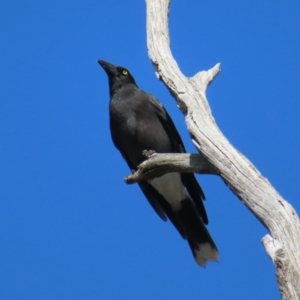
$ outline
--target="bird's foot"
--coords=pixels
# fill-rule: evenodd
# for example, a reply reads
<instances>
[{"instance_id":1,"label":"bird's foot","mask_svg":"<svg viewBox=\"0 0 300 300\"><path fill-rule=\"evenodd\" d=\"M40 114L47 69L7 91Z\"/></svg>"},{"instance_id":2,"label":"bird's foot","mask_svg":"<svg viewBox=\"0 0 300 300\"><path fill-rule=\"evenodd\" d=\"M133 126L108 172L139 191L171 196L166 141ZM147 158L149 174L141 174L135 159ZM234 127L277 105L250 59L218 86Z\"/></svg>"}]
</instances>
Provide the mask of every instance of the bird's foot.
<instances>
[{"instance_id":1,"label":"bird's foot","mask_svg":"<svg viewBox=\"0 0 300 300\"><path fill-rule=\"evenodd\" d=\"M146 158L149 158L157 154L156 153L154 150L143 150L142 153Z\"/></svg>"}]
</instances>

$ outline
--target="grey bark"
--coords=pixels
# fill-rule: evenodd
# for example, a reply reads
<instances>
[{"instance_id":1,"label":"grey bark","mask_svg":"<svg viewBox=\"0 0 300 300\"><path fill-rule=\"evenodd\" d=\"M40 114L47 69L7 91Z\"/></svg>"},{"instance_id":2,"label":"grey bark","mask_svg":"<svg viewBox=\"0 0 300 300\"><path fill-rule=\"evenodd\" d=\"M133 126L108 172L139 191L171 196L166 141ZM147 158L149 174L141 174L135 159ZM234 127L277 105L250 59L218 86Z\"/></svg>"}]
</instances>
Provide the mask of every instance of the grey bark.
<instances>
[{"instance_id":1,"label":"grey bark","mask_svg":"<svg viewBox=\"0 0 300 300\"><path fill-rule=\"evenodd\" d=\"M171 54L168 25L168 17L170 0L146 0L147 8L147 41L150 59L152 60L157 76L166 86L176 100L178 106L185 115L186 124L196 146L205 158L204 162L200 159L199 165L195 167L195 161L186 157L179 158L179 163L176 159L170 160L170 165L165 161L169 156L161 157L160 155L152 157L142 165L141 169L150 167L147 172L141 171L132 178L126 179L130 182L141 180L164 172L181 171L192 171L211 174L218 174L231 189L236 196L242 201L263 225L269 230L270 234L263 237L262 241L267 253L274 263L276 271L278 285L283 299L300 299L300 223L297 213L289 203L283 199L266 178L263 177L250 161L232 146L217 126L206 98L206 89L220 71L220 64L216 64L211 70L199 72L193 77L188 78L183 75ZM158 171L153 168L153 163L158 165ZM160 157L164 162L160 161Z\"/></svg>"},{"instance_id":2,"label":"grey bark","mask_svg":"<svg viewBox=\"0 0 300 300\"><path fill-rule=\"evenodd\" d=\"M138 170L125 178L125 183L131 184L145 180L153 179L153 178L161 176L167 173L175 172L188 173L211 174L217 175L218 171L204 158L202 154L179 154L155 154L149 155L147 160L138 166Z\"/></svg>"}]
</instances>

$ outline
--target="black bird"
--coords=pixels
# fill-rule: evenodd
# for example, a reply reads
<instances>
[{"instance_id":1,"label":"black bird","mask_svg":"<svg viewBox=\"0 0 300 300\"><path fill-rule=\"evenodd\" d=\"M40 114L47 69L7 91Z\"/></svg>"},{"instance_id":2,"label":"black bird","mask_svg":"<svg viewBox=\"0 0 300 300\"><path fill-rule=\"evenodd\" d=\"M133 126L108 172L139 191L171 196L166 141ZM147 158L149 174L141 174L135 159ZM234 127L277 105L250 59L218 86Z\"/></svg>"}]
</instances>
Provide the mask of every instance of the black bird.
<instances>
[{"instance_id":1,"label":"black bird","mask_svg":"<svg viewBox=\"0 0 300 300\"><path fill-rule=\"evenodd\" d=\"M131 170L136 170L138 165L146 159L142 152L146 150L153 150L158 153L182 153L186 152L180 136L171 118L161 103L152 95L138 88L134 79L127 69L119 66L117 67L103 60L98 61L107 74L109 79L110 103L109 107L111 136L115 146L121 153ZM209 223L203 203L205 196L194 175L195 174L170 173L148 181L139 182L140 188L157 214L165 221L169 218L184 239L187 239L197 264L204 267L209 260L216 261L219 255L217 248L204 224Z\"/></svg>"}]
</instances>

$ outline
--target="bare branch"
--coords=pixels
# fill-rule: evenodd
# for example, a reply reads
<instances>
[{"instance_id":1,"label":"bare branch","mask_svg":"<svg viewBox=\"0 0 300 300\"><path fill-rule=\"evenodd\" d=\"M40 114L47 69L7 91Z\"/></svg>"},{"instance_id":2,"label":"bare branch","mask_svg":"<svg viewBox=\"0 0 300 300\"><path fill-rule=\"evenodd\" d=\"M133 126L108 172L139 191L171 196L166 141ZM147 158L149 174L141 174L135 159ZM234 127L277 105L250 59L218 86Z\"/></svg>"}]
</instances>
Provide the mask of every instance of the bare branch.
<instances>
[{"instance_id":1,"label":"bare branch","mask_svg":"<svg viewBox=\"0 0 300 300\"><path fill-rule=\"evenodd\" d=\"M167 173L175 172L186 173L213 174L218 174L215 168L200 154L154 154L147 160L138 166L138 170L132 175L130 175L125 178L125 183L131 184L145 180L153 179L153 178L161 176Z\"/></svg>"},{"instance_id":2,"label":"bare branch","mask_svg":"<svg viewBox=\"0 0 300 300\"><path fill-rule=\"evenodd\" d=\"M237 196L264 225L269 231L275 248L280 245L280 251L271 250L271 244L266 236L263 244L275 264L278 284L283 299L300 299L300 222L297 214L290 204L281 197L267 179L263 177L250 161L232 146L217 126L206 98L206 89L219 72L220 68L219 64L208 71L199 72L193 78L186 78L181 72L171 53L168 25L169 0L146 0L147 6L147 42L149 53L159 79L162 80L176 100L177 104L185 115L187 126L197 148L215 168L223 179Z\"/></svg>"},{"instance_id":3,"label":"bare branch","mask_svg":"<svg viewBox=\"0 0 300 300\"><path fill-rule=\"evenodd\" d=\"M278 240L274 239L269 235L267 235L261 240L269 256L274 263L276 267L276 272L278 284L282 295L291 295L290 299L299 299L297 295L297 290L294 289L294 286L299 284L300 280L299 275L299 270L293 270L294 266L290 262L290 260L286 256L283 248L281 244Z\"/></svg>"}]
</instances>

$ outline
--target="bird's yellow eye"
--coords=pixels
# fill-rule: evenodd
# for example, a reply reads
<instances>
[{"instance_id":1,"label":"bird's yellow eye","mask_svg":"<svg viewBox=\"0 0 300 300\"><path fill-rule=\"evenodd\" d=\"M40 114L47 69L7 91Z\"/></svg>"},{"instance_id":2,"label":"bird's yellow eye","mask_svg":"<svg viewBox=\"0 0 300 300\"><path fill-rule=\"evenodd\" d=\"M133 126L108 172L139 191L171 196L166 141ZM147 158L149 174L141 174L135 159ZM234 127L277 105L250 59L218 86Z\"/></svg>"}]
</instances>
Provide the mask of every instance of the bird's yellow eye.
<instances>
[{"instance_id":1,"label":"bird's yellow eye","mask_svg":"<svg viewBox=\"0 0 300 300\"><path fill-rule=\"evenodd\" d=\"M127 75L128 73L128 71L124 70L123 69L123 73L122 71L123 75Z\"/></svg>"}]
</instances>

